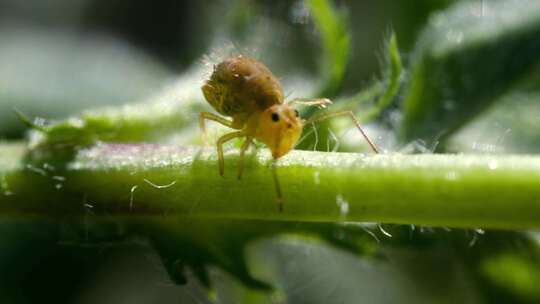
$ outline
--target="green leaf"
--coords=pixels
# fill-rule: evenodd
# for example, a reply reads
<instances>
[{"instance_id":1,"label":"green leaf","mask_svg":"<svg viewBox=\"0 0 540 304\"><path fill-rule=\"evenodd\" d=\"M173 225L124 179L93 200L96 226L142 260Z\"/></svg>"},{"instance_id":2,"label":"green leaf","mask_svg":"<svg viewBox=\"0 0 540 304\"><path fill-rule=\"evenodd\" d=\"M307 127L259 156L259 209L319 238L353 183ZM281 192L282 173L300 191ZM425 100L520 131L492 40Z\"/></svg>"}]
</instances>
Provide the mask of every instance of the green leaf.
<instances>
[{"instance_id":1,"label":"green leaf","mask_svg":"<svg viewBox=\"0 0 540 304\"><path fill-rule=\"evenodd\" d=\"M523 78L539 62L540 46L540 2L532 0L498 0L494 1L461 1L446 11L433 15L422 33L413 53L410 76L403 104L404 117L400 135L402 142L418 138L424 139L429 143L439 136L447 136L484 110L500 96Z\"/></svg>"},{"instance_id":2,"label":"green leaf","mask_svg":"<svg viewBox=\"0 0 540 304\"><path fill-rule=\"evenodd\" d=\"M453 135L447 142L447 148L451 151L458 151L464 153L540 153L540 115L539 92L514 92L500 98L495 104Z\"/></svg>"},{"instance_id":3,"label":"green leaf","mask_svg":"<svg viewBox=\"0 0 540 304\"><path fill-rule=\"evenodd\" d=\"M366 88L361 90L353 96L348 98L338 100L337 105L331 109L345 110L345 109L360 113L360 121L367 122L376 118L391 104L397 94L401 84L403 68L396 35L392 32L385 44L383 75L383 79L375 82ZM366 111L363 106L375 100L375 103Z\"/></svg>"},{"instance_id":4,"label":"green leaf","mask_svg":"<svg viewBox=\"0 0 540 304\"><path fill-rule=\"evenodd\" d=\"M329 108L330 111L336 111L349 110L358 115L361 122L368 122L379 117L384 110L393 102L401 86L402 74L403 69L398 47L396 35L392 32L385 44L384 63L382 80L376 81L367 87L361 90L353 96L339 99L336 103ZM297 148L307 149L313 146L317 149L326 145L322 144L319 148L314 145L318 142L330 142L330 132L327 126L331 125L333 130L343 130L345 126L351 126L350 121L347 125L336 123L332 121L327 121L322 123L316 132L318 134L307 134ZM350 150L350 147L345 148ZM366 143L365 147L368 147Z\"/></svg>"},{"instance_id":5,"label":"green leaf","mask_svg":"<svg viewBox=\"0 0 540 304\"><path fill-rule=\"evenodd\" d=\"M174 87L165 91L159 96L154 98L147 102L136 103L118 107L113 106L84 112L79 115L62 120L46 124L37 131L32 131L31 142L32 147L38 147L42 150L55 150L59 152L65 152L69 150L89 146L98 142L129 142L154 141L165 138L170 135L179 132L185 127L196 121L196 113L206 106L198 100L174 100L171 95L179 88ZM33 152L38 152L35 148Z\"/></svg>"},{"instance_id":6,"label":"green leaf","mask_svg":"<svg viewBox=\"0 0 540 304\"><path fill-rule=\"evenodd\" d=\"M383 76L386 83L386 88L383 94L377 100L373 108L362 114L360 120L365 122L377 118L382 112L385 109L389 106L398 92L401 82L402 70L402 64L396 36L394 32L392 32L385 48L386 70L387 70L384 76Z\"/></svg>"},{"instance_id":7,"label":"green leaf","mask_svg":"<svg viewBox=\"0 0 540 304\"><path fill-rule=\"evenodd\" d=\"M85 109L108 105L118 105L145 97L163 86L172 76L169 70L154 59L124 42L113 38L89 34L85 36L67 31L48 30L44 27L21 28L5 25L0 31L0 106L0 137L19 138L23 135L24 127L11 110L14 106L27 115L55 119L79 112Z\"/></svg>"}]
</instances>

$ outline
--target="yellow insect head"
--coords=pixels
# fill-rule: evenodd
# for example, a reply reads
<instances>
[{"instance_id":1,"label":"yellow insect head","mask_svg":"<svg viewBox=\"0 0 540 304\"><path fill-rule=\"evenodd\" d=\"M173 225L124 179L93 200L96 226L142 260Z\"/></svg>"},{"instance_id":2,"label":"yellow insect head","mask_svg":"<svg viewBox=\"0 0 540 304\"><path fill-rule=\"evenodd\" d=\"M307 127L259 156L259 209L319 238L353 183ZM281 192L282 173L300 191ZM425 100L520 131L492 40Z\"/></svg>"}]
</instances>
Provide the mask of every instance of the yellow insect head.
<instances>
[{"instance_id":1,"label":"yellow insect head","mask_svg":"<svg viewBox=\"0 0 540 304\"><path fill-rule=\"evenodd\" d=\"M299 116L298 111L287 104L276 104L261 112L254 122L256 124L255 137L256 138L266 144L271 151L273 158L277 159L286 154L292 149L298 140L302 132L303 122Z\"/></svg>"}]
</instances>

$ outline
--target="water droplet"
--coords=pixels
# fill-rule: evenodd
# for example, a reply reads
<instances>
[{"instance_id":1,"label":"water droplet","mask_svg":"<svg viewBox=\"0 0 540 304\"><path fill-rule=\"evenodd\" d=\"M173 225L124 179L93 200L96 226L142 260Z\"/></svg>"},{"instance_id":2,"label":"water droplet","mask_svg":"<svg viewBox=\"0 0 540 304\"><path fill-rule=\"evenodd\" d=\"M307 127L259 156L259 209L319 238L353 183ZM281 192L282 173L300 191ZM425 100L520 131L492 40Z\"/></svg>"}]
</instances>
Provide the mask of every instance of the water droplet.
<instances>
[{"instance_id":1,"label":"water droplet","mask_svg":"<svg viewBox=\"0 0 540 304\"><path fill-rule=\"evenodd\" d=\"M314 183L317 185L321 184L320 183L320 173L321 172L318 171L314 172Z\"/></svg>"},{"instance_id":2,"label":"water droplet","mask_svg":"<svg viewBox=\"0 0 540 304\"><path fill-rule=\"evenodd\" d=\"M445 176L445 179L451 181L456 181L459 177L458 173L455 171L449 171L451 172L447 172Z\"/></svg>"},{"instance_id":3,"label":"water droplet","mask_svg":"<svg viewBox=\"0 0 540 304\"><path fill-rule=\"evenodd\" d=\"M336 203L338 206L340 210L340 214L343 216L345 216L348 214L349 210L349 203L345 200L341 194L338 194L336 197Z\"/></svg>"}]
</instances>

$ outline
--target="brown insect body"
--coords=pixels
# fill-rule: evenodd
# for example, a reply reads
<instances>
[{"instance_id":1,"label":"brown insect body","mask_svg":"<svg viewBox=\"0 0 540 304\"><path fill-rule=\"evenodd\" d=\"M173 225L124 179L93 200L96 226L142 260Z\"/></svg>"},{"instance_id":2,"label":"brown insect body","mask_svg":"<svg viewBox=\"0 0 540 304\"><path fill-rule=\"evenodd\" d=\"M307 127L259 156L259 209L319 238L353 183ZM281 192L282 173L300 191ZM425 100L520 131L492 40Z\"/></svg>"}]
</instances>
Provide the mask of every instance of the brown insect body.
<instances>
[{"instance_id":1,"label":"brown insect body","mask_svg":"<svg viewBox=\"0 0 540 304\"><path fill-rule=\"evenodd\" d=\"M265 65L254 59L241 55L224 60L216 66L209 80L203 85L202 90L206 99L213 108L222 115L232 117L235 125L242 125L246 123L248 118L255 112L264 110L275 104L282 104L284 99L281 85L278 80Z\"/></svg>"}]
</instances>

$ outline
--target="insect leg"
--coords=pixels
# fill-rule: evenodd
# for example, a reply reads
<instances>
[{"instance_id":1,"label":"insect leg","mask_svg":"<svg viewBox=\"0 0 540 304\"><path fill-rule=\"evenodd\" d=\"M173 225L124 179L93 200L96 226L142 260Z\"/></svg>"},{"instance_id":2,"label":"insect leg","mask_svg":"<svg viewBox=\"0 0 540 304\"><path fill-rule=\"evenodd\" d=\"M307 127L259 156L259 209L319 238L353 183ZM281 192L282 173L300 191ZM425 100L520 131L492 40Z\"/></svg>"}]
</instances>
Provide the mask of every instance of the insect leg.
<instances>
[{"instance_id":1,"label":"insect leg","mask_svg":"<svg viewBox=\"0 0 540 304\"><path fill-rule=\"evenodd\" d=\"M240 152L238 164L238 179L240 180L242 176L244 165L244 156L246 151L249 147L252 141L252 137L246 137L246 139L243 144L240 150Z\"/></svg>"},{"instance_id":2,"label":"insect leg","mask_svg":"<svg viewBox=\"0 0 540 304\"><path fill-rule=\"evenodd\" d=\"M327 105L331 105L332 103L333 102L329 99L325 98L316 99L300 98L296 98L290 101L287 103L292 104L297 104L309 106L317 106L321 108L326 108Z\"/></svg>"},{"instance_id":3,"label":"insect leg","mask_svg":"<svg viewBox=\"0 0 540 304\"><path fill-rule=\"evenodd\" d=\"M305 122L305 126L311 123L319 122L330 118L341 116L347 116L351 118L358 129L372 149L375 153L379 153L378 149L376 147L371 140L363 130L359 122L351 111L347 111L341 111L325 113L321 115L318 115L309 119Z\"/></svg>"},{"instance_id":4,"label":"insect leg","mask_svg":"<svg viewBox=\"0 0 540 304\"><path fill-rule=\"evenodd\" d=\"M222 136L217 140L217 144L216 144L218 156L219 168L220 175L223 176L224 172L224 162L223 149L222 145L226 142L235 138L244 136L246 134L242 131L234 131L236 132L229 133Z\"/></svg>"},{"instance_id":5,"label":"insect leg","mask_svg":"<svg viewBox=\"0 0 540 304\"><path fill-rule=\"evenodd\" d=\"M277 161L275 158L272 162L272 173L275 187L276 191L277 199L279 210L281 213L283 210L283 197L277 173L277 167L276 165Z\"/></svg>"},{"instance_id":6,"label":"insect leg","mask_svg":"<svg viewBox=\"0 0 540 304\"><path fill-rule=\"evenodd\" d=\"M219 123L228 127L233 128L233 122L228 120L224 118L209 112L201 112L199 115L199 125L202 133L203 141L206 145L208 145L205 120L211 120Z\"/></svg>"}]
</instances>

